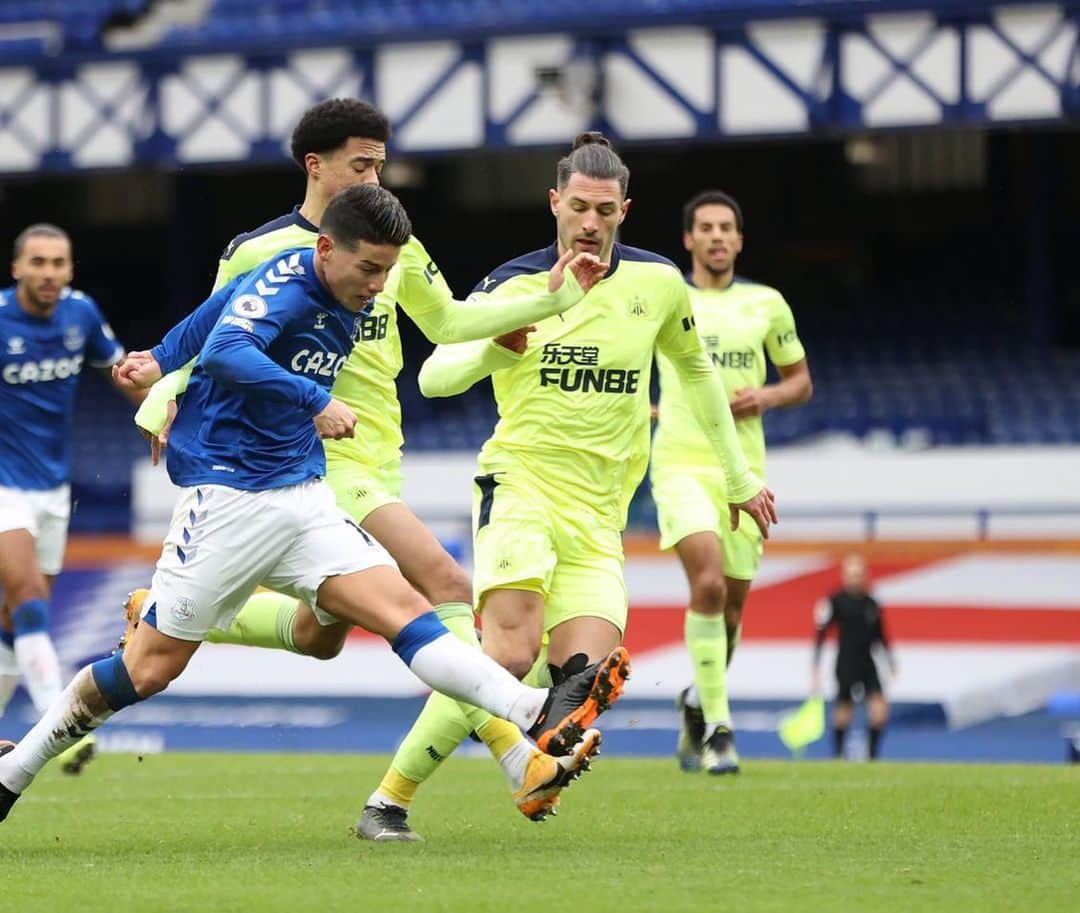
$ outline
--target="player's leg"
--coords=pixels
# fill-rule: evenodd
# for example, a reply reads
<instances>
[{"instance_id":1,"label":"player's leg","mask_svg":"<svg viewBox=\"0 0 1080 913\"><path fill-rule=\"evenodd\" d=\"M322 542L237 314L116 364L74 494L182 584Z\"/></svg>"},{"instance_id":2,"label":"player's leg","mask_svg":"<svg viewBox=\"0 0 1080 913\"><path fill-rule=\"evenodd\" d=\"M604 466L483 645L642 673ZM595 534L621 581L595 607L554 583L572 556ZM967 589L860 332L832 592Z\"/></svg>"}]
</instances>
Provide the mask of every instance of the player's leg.
<instances>
[{"instance_id":1,"label":"player's leg","mask_svg":"<svg viewBox=\"0 0 1080 913\"><path fill-rule=\"evenodd\" d=\"M882 736L889 719L889 705L883 693L880 681L875 667L872 661L865 679L865 688L867 708L870 729L869 734L869 756L871 760L877 759L879 753Z\"/></svg>"},{"instance_id":2,"label":"player's leg","mask_svg":"<svg viewBox=\"0 0 1080 913\"><path fill-rule=\"evenodd\" d=\"M406 817L419 786L432 776L446 758L474 731L483 740L506 774L513 791L521 786L534 751L524 738L519 728L474 706L465 705L437 691L431 694L421 712L398 748L378 787L369 798L357 827L357 834L365 839L386 840L414 840L420 838L407 826ZM467 619L442 616L443 624L461 640L479 650L471 609Z\"/></svg>"},{"instance_id":3,"label":"player's leg","mask_svg":"<svg viewBox=\"0 0 1080 913\"><path fill-rule=\"evenodd\" d=\"M434 605L436 613L442 620L472 618L472 596L469 578L432 534L400 499L400 467L398 463L377 469L343 461L328 462L327 483L334 492L338 505L377 539L397 562L402 574ZM209 641L288 650L321 659L330 659L340 654L351 626L346 624L321 624L308 606L289 597L267 592L255 594L227 631L210 633Z\"/></svg>"},{"instance_id":4,"label":"player's leg","mask_svg":"<svg viewBox=\"0 0 1080 913\"><path fill-rule=\"evenodd\" d=\"M471 580L468 575L406 504L400 501L383 504L366 514L361 525L382 544L396 561L404 577L438 610L442 605L464 607L471 617L473 601Z\"/></svg>"},{"instance_id":5,"label":"player's leg","mask_svg":"<svg viewBox=\"0 0 1080 913\"><path fill-rule=\"evenodd\" d=\"M419 785L427 780L473 730L478 733L513 783L523 778L522 749L514 747L524 742L519 729L477 708L466 706L434 691L402 742L377 789L373 792L357 825L357 835L368 839L389 840L419 839L404 820ZM472 603L472 586L468 576L405 503L389 500L365 515L362 525L389 551L407 580L431 603L437 616L458 639L479 649ZM350 494L336 489L339 504Z\"/></svg>"},{"instance_id":6,"label":"player's leg","mask_svg":"<svg viewBox=\"0 0 1080 913\"><path fill-rule=\"evenodd\" d=\"M524 679L531 684L551 685L534 673L537 668L546 675L547 663L538 659L544 617L544 591L556 562L551 532L550 509L527 492L516 491L501 473L499 483L491 475L478 478L474 492L474 519L477 534L474 555L477 585L485 619L484 651L519 675L533 669ZM478 709L454 704L443 695L433 694L399 749L379 788L372 794L357 829L361 836L377 839L414 839L404 819L417 788L471 731L475 731L501 765L520 811L537 821L558 802L558 792L549 789L540 794L533 787L555 762L525 742L518 729ZM457 620L467 631L456 632L462 639L475 643L471 616ZM561 744L559 764L564 766L581 751Z\"/></svg>"},{"instance_id":7,"label":"player's leg","mask_svg":"<svg viewBox=\"0 0 1080 913\"><path fill-rule=\"evenodd\" d=\"M736 648L741 639L742 625L744 607L751 588L752 578L744 579L732 576L730 572L726 578L726 593L724 609L724 617L727 645L726 650L725 665L730 666ZM731 535L736 537L745 532L742 527L754 525L747 521L740 524L740 529ZM755 537L760 543L760 533ZM754 570L756 574L756 560Z\"/></svg>"},{"instance_id":8,"label":"player's leg","mask_svg":"<svg viewBox=\"0 0 1080 913\"><path fill-rule=\"evenodd\" d=\"M325 577L316 590L316 611L325 611L385 638L406 664L427 685L465 703L474 704L535 734L539 741L544 735L554 737L579 720L558 716L555 732L548 725L564 707L563 695L578 707L592 698L593 683L580 694L581 678L563 688L546 690L526 686L489 657L461 642L446 629L427 604L392 565L385 564Z\"/></svg>"},{"instance_id":9,"label":"player's leg","mask_svg":"<svg viewBox=\"0 0 1080 913\"><path fill-rule=\"evenodd\" d=\"M604 683L599 673L595 682L578 675L550 691L526 687L491 659L454 637L430 609L429 605L401 575L386 550L337 507L329 489L319 482L303 486L293 508L301 527L289 550L263 578L269 587L298 596L320 614L360 626L387 639L406 664L426 684L464 702L477 705L536 734L538 739L552 738L582 719L578 711Z\"/></svg>"},{"instance_id":10,"label":"player's leg","mask_svg":"<svg viewBox=\"0 0 1080 913\"><path fill-rule=\"evenodd\" d=\"M852 693L855 683L849 672L839 665L837 671L837 691L833 713L833 755L837 758L843 758L844 754L847 734L854 716L854 706Z\"/></svg>"},{"instance_id":11,"label":"player's leg","mask_svg":"<svg viewBox=\"0 0 1080 913\"><path fill-rule=\"evenodd\" d=\"M468 576L400 497L401 481L400 460L383 467L374 468L347 461L336 460L328 463L327 483L334 493L338 506L373 536L390 553L404 577L431 603L438 617L452 630L468 642L475 642L471 583ZM332 658L340 653L351 625L321 625L307 605L297 607L292 632L293 645L299 652L319 658Z\"/></svg>"},{"instance_id":12,"label":"player's leg","mask_svg":"<svg viewBox=\"0 0 1080 913\"><path fill-rule=\"evenodd\" d=\"M721 530L725 574L724 589L724 619L726 646L723 667L725 685L733 653L740 637L742 613L759 566L763 548L763 540L757 526L745 519L734 532L726 525ZM737 773L741 767L736 749L734 728L730 722L706 735L706 747L703 753L703 766L708 772L716 774Z\"/></svg>"},{"instance_id":13,"label":"player's leg","mask_svg":"<svg viewBox=\"0 0 1080 913\"><path fill-rule=\"evenodd\" d=\"M12 648L16 664L38 713L43 713L56 699L62 688L61 669L55 648L49 633L49 584L46 576L59 573L65 543L68 507L66 487L47 492L25 492L0 488L0 583L11 628Z\"/></svg>"},{"instance_id":14,"label":"player's leg","mask_svg":"<svg viewBox=\"0 0 1080 913\"><path fill-rule=\"evenodd\" d=\"M46 763L94 731L116 712L163 690L182 672L198 646L198 642L180 640L160 633L147 623L140 626L124 653L117 653L80 670L38 722L14 748L0 759L0 820L4 819L17 798L30 784Z\"/></svg>"},{"instance_id":15,"label":"player's leg","mask_svg":"<svg viewBox=\"0 0 1080 913\"><path fill-rule=\"evenodd\" d=\"M707 741L719 732L730 743L731 719L726 690L727 633L723 613L726 600L725 559L722 524L726 514L719 513L716 502L721 495L692 469L688 467L653 474L653 494L657 504L662 549L674 548L684 570L690 591L690 599L685 618L684 634L693 672L693 683L680 694L677 703L682 717L676 755L682 769L690 772L700 770ZM738 766L718 763L724 770Z\"/></svg>"},{"instance_id":16,"label":"player's leg","mask_svg":"<svg viewBox=\"0 0 1080 913\"><path fill-rule=\"evenodd\" d=\"M693 771L704 765L711 743L722 738L726 741L723 752L712 751L711 755L726 754L731 742L732 723L727 693L726 674L726 632L723 615L726 592L722 543L716 532L698 532L683 538L675 547L686 574L690 589L690 599L684 625L684 634L693 672L693 684L681 697L684 718L678 749L679 764L684 770ZM735 772L738 763L722 763L717 757L710 757L709 769L718 772Z\"/></svg>"},{"instance_id":17,"label":"player's leg","mask_svg":"<svg viewBox=\"0 0 1080 913\"><path fill-rule=\"evenodd\" d=\"M14 637L7 623L4 611L0 607L0 717L2 717L19 681L19 674L14 652Z\"/></svg>"},{"instance_id":18,"label":"player's leg","mask_svg":"<svg viewBox=\"0 0 1080 913\"><path fill-rule=\"evenodd\" d=\"M480 476L473 487L473 514L475 531L474 562L477 588L485 613L492 598L496 608L485 621L485 652L503 641L495 631L496 620L506 616L513 625L522 614L530 615L539 649L543 610L543 591L554 567L555 556L545 513L532 497L516 496L512 485L496 483L492 476ZM404 818L420 784L426 781L469 733L475 730L502 765L513 787L522 778L521 759L527 754L519 729L480 710L463 707L434 692L399 747L377 790L372 794L357 829L360 835L374 839L413 839ZM465 641L478 647L471 609L468 618L443 618L444 624ZM523 676L535 660L535 652L518 660L516 671ZM388 809L388 815L379 814L379 809Z\"/></svg>"}]
</instances>

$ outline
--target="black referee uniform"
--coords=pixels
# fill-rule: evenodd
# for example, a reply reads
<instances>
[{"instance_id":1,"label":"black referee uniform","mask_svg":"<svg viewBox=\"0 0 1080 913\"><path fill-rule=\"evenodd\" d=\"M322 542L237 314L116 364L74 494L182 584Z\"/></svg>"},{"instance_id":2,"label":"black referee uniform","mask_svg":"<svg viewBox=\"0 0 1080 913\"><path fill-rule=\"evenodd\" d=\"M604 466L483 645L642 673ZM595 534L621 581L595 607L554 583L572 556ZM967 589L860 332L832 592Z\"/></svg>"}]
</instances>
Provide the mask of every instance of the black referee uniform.
<instances>
[{"instance_id":1,"label":"black referee uniform","mask_svg":"<svg viewBox=\"0 0 1080 913\"><path fill-rule=\"evenodd\" d=\"M837 700L852 702L854 686L861 684L865 695L882 692L881 683L872 653L873 646L879 642L887 652L889 648L883 625L881 607L871 595L841 590L827 600L827 615L817 618L817 637L815 645L814 664L817 665L822 647L829 628L835 624L838 630L839 642L836 666L836 676L838 685Z\"/></svg>"}]
</instances>

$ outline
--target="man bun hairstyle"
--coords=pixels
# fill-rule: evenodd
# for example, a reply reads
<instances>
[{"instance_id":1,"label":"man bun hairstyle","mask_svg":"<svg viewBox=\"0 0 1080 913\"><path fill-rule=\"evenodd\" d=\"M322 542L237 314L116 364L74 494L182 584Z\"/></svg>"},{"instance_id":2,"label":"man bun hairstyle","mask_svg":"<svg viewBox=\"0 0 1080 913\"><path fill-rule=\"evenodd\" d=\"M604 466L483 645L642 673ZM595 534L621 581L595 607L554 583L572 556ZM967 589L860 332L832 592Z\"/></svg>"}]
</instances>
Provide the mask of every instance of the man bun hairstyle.
<instances>
[{"instance_id":1,"label":"man bun hairstyle","mask_svg":"<svg viewBox=\"0 0 1080 913\"><path fill-rule=\"evenodd\" d=\"M353 250L360 241L377 245L392 245L400 247L408 241L412 232L411 222L403 206L394 194L378 185L362 184L345 189L333 197L324 214L320 224L320 232L331 237L335 241Z\"/></svg>"},{"instance_id":2,"label":"man bun hairstyle","mask_svg":"<svg viewBox=\"0 0 1080 913\"><path fill-rule=\"evenodd\" d=\"M29 226L19 233L15 239L13 246L13 260L17 260L22 254L28 240L33 237L46 237L66 241L71 244L69 235L62 229L52 223L36 223Z\"/></svg>"},{"instance_id":3,"label":"man bun hairstyle","mask_svg":"<svg viewBox=\"0 0 1080 913\"><path fill-rule=\"evenodd\" d=\"M383 113L367 101L351 98L336 98L323 101L308 109L302 116L291 137L291 155L301 168L305 168L304 159L308 153L323 154L341 148L350 138L357 137L383 143L388 142L391 132L390 122Z\"/></svg>"},{"instance_id":4,"label":"man bun hairstyle","mask_svg":"<svg viewBox=\"0 0 1080 913\"><path fill-rule=\"evenodd\" d=\"M683 207L683 228L686 233L692 232L697 209L706 205L722 205L730 207L735 215L736 227L741 235L744 231L743 213L740 206L734 197L720 190L707 190L699 193L689 200Z\"/></svg>"},{"instance_id":5,"label":"man bun hairstyle","mask_svg":"<svg viewBox=\"0 0 1080 913\"><path fill-rule=\"evenodd\" d=\"M628 168L622 161L609 140L602 133L595 131L580 133L573 141L571 152L559 161L557 167L557 189L561 192L566 186L573 174L578 173L590 178L601 180L617 179L623 198L627 193L630 173Z\"/></svg>"}]
</instances>

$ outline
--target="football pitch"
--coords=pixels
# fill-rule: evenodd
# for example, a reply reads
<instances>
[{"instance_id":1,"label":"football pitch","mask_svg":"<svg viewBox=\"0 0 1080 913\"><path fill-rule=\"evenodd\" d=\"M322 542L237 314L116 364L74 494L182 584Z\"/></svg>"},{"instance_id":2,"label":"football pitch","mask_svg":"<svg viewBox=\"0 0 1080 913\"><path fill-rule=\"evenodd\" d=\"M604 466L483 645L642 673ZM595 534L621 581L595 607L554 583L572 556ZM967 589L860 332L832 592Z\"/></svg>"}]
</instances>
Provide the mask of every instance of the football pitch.
<instances>
[{"instance_id":1,"label":"football pitch","mask_svg":"<svg viewBox=\"0 0 1080 913\"><path fill-rule=\"evenodd\" d=\"M0 910L33 913L107 911L261 911L545 911L885 911L1004 910L1073 911L1080 908L1080 767L750 762L738 779L681 774L673 762L598 758L593 771L564 795L560 816L538 825L524 820L510 803L500 772L486 759L451 759L420 794L410 821L427 842L408 845L359 842L348 831L388 759L375 756L164 754L138 761L134 755L106 755L75 780L47 769L0 828Z\"/></svg>"}]
</instances>

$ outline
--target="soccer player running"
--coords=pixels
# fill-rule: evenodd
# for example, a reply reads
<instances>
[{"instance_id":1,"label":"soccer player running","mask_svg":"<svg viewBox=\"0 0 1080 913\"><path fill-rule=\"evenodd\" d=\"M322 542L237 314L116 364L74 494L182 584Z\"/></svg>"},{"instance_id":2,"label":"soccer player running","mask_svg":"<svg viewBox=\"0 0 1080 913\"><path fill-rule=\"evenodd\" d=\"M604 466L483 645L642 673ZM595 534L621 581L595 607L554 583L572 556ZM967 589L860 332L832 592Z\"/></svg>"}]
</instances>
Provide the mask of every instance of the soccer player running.
<instances>
[{"instance_id":1,"label":"soccer player running","mask_svg":"<svg viewBox=\"0 0 1080 913\"><path fill-rule=\"evenodd\" d=\"M681 728L676 755L683 770L723 774L739 772L726 686L727 670L739 639L745 602L758 568L764 539L754 524L741 524L734 530L727 521L726 505L731 499L709 441L701 434L682 381L666 352L658 354L661 397L650 472L653 497L657 506L661 549L676 549L690 587L690 601L685 618L685 638L693 669L693 684L680 694ZM736 277L734 265L743 247L743 212L734 198L719 191L706 191L692 198L683 209L683 245L691 255L692 269L687 282L698 334L718 373L719 386L731 404L741 445L753 473L765 478L765 446L762 415L769 409L805 403L813 393L810 372L789 305L776 289ZM780 375L778 383L766 384L766 353Z\"/></svg>"},{"instance_id":2,"label":"soccer player running","mask_svg":"<svg viewBox=\"0 0 1080 913\"><path fill-rule=\"evenodd\" d=\"M316 248L289 251L215 293L151 352L133 353L113 376L146 385L201 351L184 406L178 412L168 453L169 477L182 489L138 626L124 650L81 670L22 742L0 744L0 821L48 760L124 708L165 689L184 669L211 627L226 627L258 585L265 584L307 604L322 624L343 620L383 636L422 681L526 728L540 742L568 738L592 722L600 695L612 685L608 675L585 672L547 691L526 686L494 662L452 635L400 573L389 554L337 505L324 480L325 458L320 438L341 439L356 432L356 414L329 392L336 371L344 365L372 296L380 291L412 229L408 217L395 197L377 186L347 188L326 207ZM536 786L559 788L583 769L596 732L590 729L548 783Z\"/></svg>"},{"instance_id":3,"label":"soccer player running","mask_svg":"<svg viewBox=\"0 0 1080 913\"><path fill-rule=\"evenodd\" d=\"M49 631L49 599L54 578L61 571L70 514L71 437L77 387L84 362L107 372L125 354L94 300L69 286L73 278L72 244L66 231L44 222L24 229L14 241L12 272L16 285L0 291L0 590L4 596L0 617L0 716L21 677L39 715L45 712L62 691L61 669ZM77 774L94 753L92 738L78 745L61 763L65 772ZM139 403L144 393L128 394Z\"/></svg>"},{"instance_id":4,"label":"soccer player running","mask_svg":"<svg viewBox=\"0 0 1080 913\"><path fill-rule=\"evenodd\" d=\"M455 301L445 280L417 237L410 236L372 309L362 317L357 340L332 390L358 417L355 437L326 441L327 480L342 508L388 549L404 576L435 608L437 615L458 636L475 643L471 580L400 498L402 430L396 380L403 363L398 324L398 304L434 343L487 337L562 311L581 299L582 291L572 277L554 294L546 288L494 306L479 300ZM316 226L333 196L346 187L379 181L391 128L384 114L363 100L330 98L305 111L291 137L291 153L306 175L305 200L291 212L233 240L223 255L215 283L216 290L287 248L314 246L319 235ZM264 592L254 595L226 631L210 630L208 641L287 650L327 660L340 654L351 624L320 625L311 609L286 593ZM502 766L514 794L530 795L529 783L550 780L556 764L523 741L519 730L494 717L477 731ZM170 418L192 368L188 366L156 385L135 420L150 436L155 460L166 442ZM360 827L384 839L408 835L391 806L386 812L372 812ZM128 604L129 627L137 622L146 589L133 592ZM531 799L518 805L526 816L542 817L544 811ZM586 275L598 263L580 259L569 269Z\"/></svg>"},{"instance_id":5,"label":"soccer player running","mask_svg":"<svg viewBox=\"0 0 1080 913\"><path fill-rule=\"evenodd\" d=\"M886 637L881 606L870 594L866 562L861 556L854 554L845 557L842 564L842 588L815 607L816 634L812 664L811 691L820 694L821 686L819 666L822 647L829 628L834 625L838 628L839 642L835 669L837 692L834 713L834 757L843 758L847 733L853 719L855 694L858 690L865 696L870 724L869 741L869 755L872 760L878 757L882 735L889 718L889 705L884 695L873 654L874 647L879 644L886 651L892 676L897 674L897 664Z\"/></svg>"},{"instance_id":6,"label":"soccer player running","mask_svg":"<svg viewBox=\"0 0 1080 913\"><path fill-rule=\"evenodd\" d=\"M478 285L473 295L494 303L541 290L562 256L571 251L593 253L610 266L607 274L578 308L494 340L439 347L420 370L421 391L428 396L454 396L491 374L501 420L481 451L474 493L474 583L483 620L483 650L516 675L534 683L557 678L605 656L621 643L628 615L621 535L630 498L643 477L649 453L649 379L654 347L666 353L683 382L690 405L716 455L713 472L725 479L734 523L743 508L763 535L775 517L772 496L746 464L737 440L732 415L695 331L685 284L674 264L656 254L616 243L616 231L627 215L629 171L603 135L588 132L575 139L573 150L557 165L557 188L549 191L549 204L556 221L557 241L500 266ZM422 769L425 752L446 757L476 724L449 702L434 694L393 760L387 779L413 781L400 791L411 799L420 781L406 771ZM382 787L368 803L387 801Z\"/></svg>"}]
</instances>

